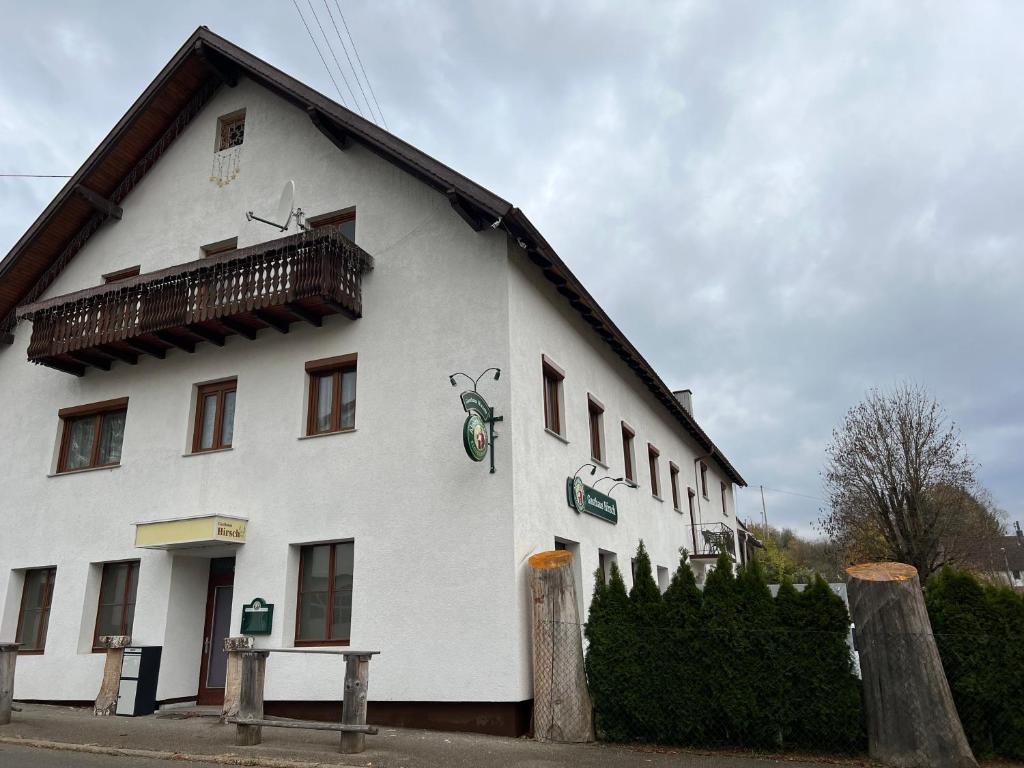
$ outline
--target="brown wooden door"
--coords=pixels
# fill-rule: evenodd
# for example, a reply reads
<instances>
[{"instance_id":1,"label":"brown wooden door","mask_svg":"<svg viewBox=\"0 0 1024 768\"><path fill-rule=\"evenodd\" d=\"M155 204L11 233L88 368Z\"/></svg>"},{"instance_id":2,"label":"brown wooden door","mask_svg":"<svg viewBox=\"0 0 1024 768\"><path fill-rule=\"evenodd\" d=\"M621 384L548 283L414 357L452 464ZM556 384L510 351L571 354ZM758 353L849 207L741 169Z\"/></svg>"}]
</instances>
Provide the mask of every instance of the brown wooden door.
<instances>
[{"instance_id":1,"label":"brown wooden door","mask_svg":"<svg viewBox=\"0 0 1024 768\"><path fill-rule=\"evenodd\" d=\"M230 626L235 558L212 558L210 562L210 572L203 639L197 702L202 705L215 705L223 703L227 661L227 655L223 647L223 640L230 635Z\"/></svg>"}]
</instances>

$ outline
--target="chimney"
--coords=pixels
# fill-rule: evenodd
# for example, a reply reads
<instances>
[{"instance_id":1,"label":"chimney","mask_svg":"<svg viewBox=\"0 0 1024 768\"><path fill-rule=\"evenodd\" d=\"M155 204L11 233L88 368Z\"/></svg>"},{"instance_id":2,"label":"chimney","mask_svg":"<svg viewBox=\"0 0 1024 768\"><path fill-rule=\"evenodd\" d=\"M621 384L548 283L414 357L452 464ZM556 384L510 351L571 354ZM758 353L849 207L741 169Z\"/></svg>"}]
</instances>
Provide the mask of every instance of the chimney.
<instances>
[{"instance_id":1,"label":"chimney","mask_svg":"<svg viewBox=\"0 0 1024 768\"><path fill-rule=\"evenodd\" d=\"M693 417L692 396L692 391L689 389L683 389L681 390L673 391L673 394L686 411Z\"/></svg>"}]
</instances>

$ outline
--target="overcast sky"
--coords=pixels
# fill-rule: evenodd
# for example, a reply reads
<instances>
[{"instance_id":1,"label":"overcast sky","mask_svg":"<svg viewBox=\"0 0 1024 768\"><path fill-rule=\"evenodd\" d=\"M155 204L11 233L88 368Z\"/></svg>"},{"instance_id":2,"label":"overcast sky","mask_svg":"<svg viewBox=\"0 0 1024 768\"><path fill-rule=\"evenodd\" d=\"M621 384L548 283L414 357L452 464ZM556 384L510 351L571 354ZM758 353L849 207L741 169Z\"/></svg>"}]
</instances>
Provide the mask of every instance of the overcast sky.
<instances>
[{"instance_id":1,"label":"overcast sky","mask_svg":"<svg viewBox=\"0 0 1024 768\"><path fill-rule=\"evenodd\" d=\"M759 484L767 487L769 521L809 530L822 502L778 491L822 497L820 470L831 430L868 388L911 379L928 387L948 409L981 467L978 476L1013 519L1024 519L1024 100L1022 96L1024 3L948 2L571 2L340 1L390 130L521 207L672 388L692 387L697 417L752 485L739 498L741 516L760 514ZM202 24L334 98L338 96L290 1L149 3L75 1L20 4L0 28L0 172L72 174L194 28ZM0 179L0 250L5 254L61 185L60 181ZM322 0L311 0L325 28L334 35ZM297 0L317 36L306 0ZM345 101L353 100L337 74Z\"/></svg>"}]
</instances>

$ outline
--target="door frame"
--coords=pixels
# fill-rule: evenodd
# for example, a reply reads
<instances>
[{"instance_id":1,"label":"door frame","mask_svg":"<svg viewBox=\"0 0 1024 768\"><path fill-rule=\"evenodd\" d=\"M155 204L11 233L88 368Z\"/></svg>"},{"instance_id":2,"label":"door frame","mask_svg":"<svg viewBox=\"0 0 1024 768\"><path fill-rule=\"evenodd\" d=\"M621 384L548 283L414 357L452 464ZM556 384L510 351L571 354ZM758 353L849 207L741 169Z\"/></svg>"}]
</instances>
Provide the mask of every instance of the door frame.
<instances>
[{"instance_id":1,"label":"door frame","mask_svg":"<svg viewBox=\"0 0 1024 768\"><path fill-rule=\"evenodd\" d=\"M219 588L233 587L234 579L234 567L228 572L214 572L213 565L212 558L207 593L203 638L197 695L197 705L214 705L223 704L225 688L207 688L206 683L209 667L210 654L215 650L213 646L215 640L212 636L214 621L214 612L216 604L216 593Z\"/></svg>"}]
</instances>

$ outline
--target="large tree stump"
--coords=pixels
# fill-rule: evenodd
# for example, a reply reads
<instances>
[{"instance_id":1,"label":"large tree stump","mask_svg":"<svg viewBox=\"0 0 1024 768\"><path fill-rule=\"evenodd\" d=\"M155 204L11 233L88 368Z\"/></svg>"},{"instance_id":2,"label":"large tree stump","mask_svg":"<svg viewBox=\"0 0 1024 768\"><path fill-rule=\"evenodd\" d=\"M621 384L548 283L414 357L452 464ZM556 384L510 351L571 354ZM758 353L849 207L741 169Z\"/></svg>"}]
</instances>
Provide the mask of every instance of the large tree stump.
<instances>
[{"instance_id":1,"label":"large tree stump","mask_svg":"<svg viewBox=\"0 0 1024 768\"><path fill-rule=\"evenodd\" d=\"M886 562L859 565L848 568L848 593L861 665L870 757L899 768L976 768L977 764L965 736L934 640L916 568L906 564Z\"/></svg>"},{"instance_id":2,"label":"large tree stump","mask_svg":"<svg viewBox=\"0 0 1024 768\"><path fill-rule=\"evenodd\" d=\"M537 740L563 742L593 742L592 706L586 682L579 615L572 566L572 554L564 550L539 553L529 558L533 611L534 735Z\"/></svg>"}]
</instances>

